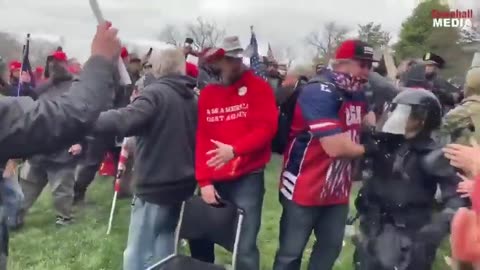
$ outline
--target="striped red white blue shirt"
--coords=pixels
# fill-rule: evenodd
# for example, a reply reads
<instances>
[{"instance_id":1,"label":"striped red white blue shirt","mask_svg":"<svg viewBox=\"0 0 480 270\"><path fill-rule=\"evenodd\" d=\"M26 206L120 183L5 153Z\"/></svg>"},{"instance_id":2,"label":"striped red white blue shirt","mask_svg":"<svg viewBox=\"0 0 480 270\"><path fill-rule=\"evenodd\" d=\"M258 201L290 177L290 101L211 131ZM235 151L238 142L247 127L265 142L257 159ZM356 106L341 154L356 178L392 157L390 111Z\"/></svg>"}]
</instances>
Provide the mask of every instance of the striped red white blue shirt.
<instances>
[{"instance_id":1,"label":"striped red white blue shirt","mask_svg":"<svg viewBox=\"0 0 480 270\"><path fill-rule=\"evenodd\" d=\"M315 206L341 204L348 203L350 193L352 164L351 160L330 158L325 152L320 142L320 138L345 132L349 133L353 141L359 142L361 123L367 111L367 105L364 91L349 93L335 88L334 83L310 83L305 86L298 98L292 124L292 131L288 148L284 155L284 163L281 178L280 192L288 199L293 201L302 206Z\"/></svg>"}]
</instances>

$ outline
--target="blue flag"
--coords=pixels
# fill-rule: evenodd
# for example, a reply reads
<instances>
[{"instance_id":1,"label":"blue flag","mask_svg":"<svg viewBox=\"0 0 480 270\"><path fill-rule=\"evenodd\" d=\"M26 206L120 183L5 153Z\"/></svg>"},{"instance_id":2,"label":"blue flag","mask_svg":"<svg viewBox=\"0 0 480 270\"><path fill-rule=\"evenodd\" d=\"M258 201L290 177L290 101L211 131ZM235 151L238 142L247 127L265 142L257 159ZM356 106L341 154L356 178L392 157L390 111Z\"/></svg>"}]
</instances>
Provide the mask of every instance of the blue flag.
<instances>
[{"instance_id":1,"label":"blue flag","mask_svg":"<svg viewBox=\"0 0 480 270\"><path fill-rule=\"evenodd\" d=\"M252 68L256 75L261 77L266 80L267 80L266 72L265 71L260 60L260 56L258 50L258 45L256 37L252 27L251 36L251 38L249 47L253 50L250 59L250 67Z\"/></svg>"}]
</instances>

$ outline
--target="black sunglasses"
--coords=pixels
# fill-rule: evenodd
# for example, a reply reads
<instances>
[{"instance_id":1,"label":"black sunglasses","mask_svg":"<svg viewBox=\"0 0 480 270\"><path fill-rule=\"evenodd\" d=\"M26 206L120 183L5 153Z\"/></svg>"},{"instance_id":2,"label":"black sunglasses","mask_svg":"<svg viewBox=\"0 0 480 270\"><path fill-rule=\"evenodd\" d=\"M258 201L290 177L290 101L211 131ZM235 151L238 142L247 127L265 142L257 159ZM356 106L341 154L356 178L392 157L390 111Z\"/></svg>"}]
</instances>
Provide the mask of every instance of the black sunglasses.
<instances>
[{"instance_id":1,"label":"black sunglasses","mask_svg":"<svg viewBox=\"0 0 480 270\"><path fill-rule=\"evenodd\" d=\"M359 64L362 69L366 69L365 68L371 69L373 64L372 62L368 61L360 61Z\"/></svg>"}]
</instances>

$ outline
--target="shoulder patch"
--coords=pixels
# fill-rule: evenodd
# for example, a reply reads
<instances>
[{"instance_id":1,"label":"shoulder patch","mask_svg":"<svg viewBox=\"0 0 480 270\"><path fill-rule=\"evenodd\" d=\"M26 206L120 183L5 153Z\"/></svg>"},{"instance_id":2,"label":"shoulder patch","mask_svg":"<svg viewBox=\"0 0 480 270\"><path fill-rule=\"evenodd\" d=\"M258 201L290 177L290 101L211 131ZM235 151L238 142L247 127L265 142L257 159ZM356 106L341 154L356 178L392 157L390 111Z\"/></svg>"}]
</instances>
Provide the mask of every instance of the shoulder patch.
<instances>
[{"instance_id":1,"label":"shoulder patch","mask_svg":"<svg viewBox=\"0 0 480 270\"><path fill-rule=\"evenodd\" d=\"M320 90L326 92L332 93L332 89L333 85L329 83L323 82L319 82Z\"/></svg>"}]
</instances>

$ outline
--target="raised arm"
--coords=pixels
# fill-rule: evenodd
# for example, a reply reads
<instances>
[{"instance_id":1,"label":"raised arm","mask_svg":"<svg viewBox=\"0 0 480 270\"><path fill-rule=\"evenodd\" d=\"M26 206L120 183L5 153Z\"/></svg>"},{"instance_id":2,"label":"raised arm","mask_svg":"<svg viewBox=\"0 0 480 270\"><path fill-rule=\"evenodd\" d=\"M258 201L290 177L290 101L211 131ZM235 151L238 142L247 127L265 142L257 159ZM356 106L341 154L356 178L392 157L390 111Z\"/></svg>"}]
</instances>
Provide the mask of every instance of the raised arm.
<instances>
[{"instance_id":1,"label":"raised arm","mask_svg":"<svg viewBox=\"0 0 480 270\"><path fill-rule=\"evenodd\" d=\"M143 131L143 127L150 122L153 117L160 117L158 111L162 98L162 92L157 90L153 87L146 87L128 106L118 109L114 109L101 113L93 128L95 133L112 134L119 136L130 136L139 135L134 132L139 132Z\"/></svg>"},{"instance_id":2,"label":"raised arm","mask_svg":"<svg viewBox=\"0 0 480 270\"><path fill-rule=\"evenodd\" d=\"M108 22L97 27L97 32L92 43L92 57L87 61L84 71L79 82L75 83L67 94L48 100L40 100L34 101L29 97L6 97L0 98L0 154L0 160L18 157L25 157L37 153L54 151L73 144L82 138L98 117L101 111L105 110L113 95L114 60L120 50L120 44L117 38L117 30L110 27Z\"/></svg>"}]
</instances>

